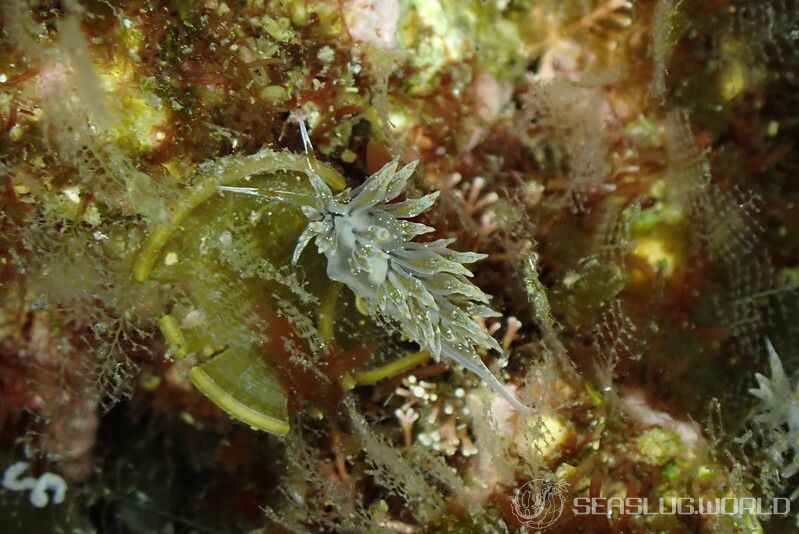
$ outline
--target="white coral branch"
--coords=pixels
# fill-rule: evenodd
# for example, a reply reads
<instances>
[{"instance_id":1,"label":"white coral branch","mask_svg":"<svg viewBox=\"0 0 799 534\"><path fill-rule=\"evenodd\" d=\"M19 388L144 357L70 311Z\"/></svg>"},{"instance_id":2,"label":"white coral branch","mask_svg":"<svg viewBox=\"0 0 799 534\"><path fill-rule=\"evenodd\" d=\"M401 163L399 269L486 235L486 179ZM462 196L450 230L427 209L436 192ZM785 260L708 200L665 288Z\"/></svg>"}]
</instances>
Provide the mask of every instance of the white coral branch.
<instances>
[{"instance_id":1,"label":"white coral branch","mask_svg":"<svg viewBox=\"0 0 799 534\"><path fill-rule=\"evenodd\" d=\"M766 339L771 375L770 379L758 373L754 376L758 383L758 388L753 388L748 391L762 401L759 412L754 421L769 431L774 438L773 448L777 449L775 456L781 458L787 449L792 449L792 457L789 463L782 466L781 473L784 478L788 478L799 472L799 388L792 387L789 379L784 370L779 357L770 340Z\"/></svg>"}]
</instances>

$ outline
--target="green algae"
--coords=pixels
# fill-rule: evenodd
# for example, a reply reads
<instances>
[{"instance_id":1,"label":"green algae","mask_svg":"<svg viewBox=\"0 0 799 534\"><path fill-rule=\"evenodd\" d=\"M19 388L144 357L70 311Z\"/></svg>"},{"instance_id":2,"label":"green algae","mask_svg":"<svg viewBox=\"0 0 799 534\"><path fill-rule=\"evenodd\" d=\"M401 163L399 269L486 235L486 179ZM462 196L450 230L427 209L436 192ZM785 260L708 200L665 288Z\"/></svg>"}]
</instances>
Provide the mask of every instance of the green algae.
<instances>
[{"instance_id":1,"label":"green algae","mask_svg":"<svg viewBox=\"0 0 799 534\"><path fill-rule=\"evenodd\" d=\"M281 436L288 434L289 427L285 393L273 370L265 360L264 355L256 352L240 352L236 350L227 350L207 363L192 369L188 375L194 385L218 406L234 418L245 423L255 429Z\"/></svg>"},{"instance_id":2,"label":"green algae","mask_svg":"<svg viewBox=\"0 0 799 534\"><path fill-rule=\"evenodd\" d=\"M196 387L230 415L254 428L279 435L288 433L287 396L272 366L261 352L249 348L260 337L247 329L260 329L259 321L254 322L236 313L233 322L223 320L214 326L206 321L184 331L175 317L168 314L159 318L158 326L177 357L184 357L190 353L206 357L216 354L210 361L192 369L189 377ZM149 277L159 259L164 256L160 276L175 276L167 272L176 269L183 272L193 289L192 298L201 308L205 317L231 317L229 308L234 302L217 302L214 296L223 290L231 300L253 300L228 286L236 274L207 261L206 257L199 257L191 239L192 215L200 206L219 195L218 186L240 184L255 176L289 172L303 174L312 163L307 156L265 149L254 155L247 157L232 156L205 166L184 195L172 206L170 220L154 228L143 245L134 267L134 278L141 283ZM313 161L314 168L333 190L341 190L345 184L343 177L331 167ZM332 299L327 298L320 314L322 336L328 339L332 338L332 309L337 298L335 292ZM268 222L272 232L291 236L290 225L285 218L273 217ZM177 232L181 233L182 244L164 255L164 250ZM211 228L219 228L220 235L228 235L226 217L222 215ZM306 186L292 186L292 181L278 180L284 187L298 187L297 192L301 194ZM194 224L196 232L208 235L209 226ZM190 309L183 311L182 321L191 324ZM235 317L240 317L242 324L235 324ZM208 217L208 207L203 216Z\"/></svg>"},{"instance_id":3,"label":"green algae","mask_svg":"<svg viewBox=\"0 0 799 534\"><path fill-rule=\"evenodd\" d=\"M172 235L191 212L201 204L217 194L219 186L236 184L254 175L283 171L306 172L309 164L305 156L285 151L279 152L268 149L264 149L257 154L248 157L232 156L206 166L188 193L183 196L179 202L170 209L171 215L169 221L163 223L151 231L139 255L134 268L134 277L138 282L147 279L155 264L163 247ZM343 189L346 183L339 173L329 166L322 165L316 170L334 191Z\"/></svg>"}]
</instances>

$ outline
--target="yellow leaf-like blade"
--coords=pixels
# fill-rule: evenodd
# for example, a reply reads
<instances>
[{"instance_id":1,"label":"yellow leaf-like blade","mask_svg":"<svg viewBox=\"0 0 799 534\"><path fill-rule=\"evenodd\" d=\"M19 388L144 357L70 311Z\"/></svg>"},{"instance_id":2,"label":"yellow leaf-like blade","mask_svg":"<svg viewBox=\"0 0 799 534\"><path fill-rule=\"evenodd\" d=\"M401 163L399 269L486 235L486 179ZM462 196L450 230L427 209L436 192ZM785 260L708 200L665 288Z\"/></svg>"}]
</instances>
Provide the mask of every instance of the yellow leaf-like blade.
<instances>
[{"instance_id":1,"label":"yellow leaf-like blade","mask_svg":"<svg viewBox=\"0 0 799 534\"><path fill-rule=\"evenodd\" d=\"M192 369L189 374L190 379L198 389L228 414L254 428L280 436L286 435L289 430L286 393L265 358L257 353L228 350L206 363Z\"/></svg>"}]
</instances>

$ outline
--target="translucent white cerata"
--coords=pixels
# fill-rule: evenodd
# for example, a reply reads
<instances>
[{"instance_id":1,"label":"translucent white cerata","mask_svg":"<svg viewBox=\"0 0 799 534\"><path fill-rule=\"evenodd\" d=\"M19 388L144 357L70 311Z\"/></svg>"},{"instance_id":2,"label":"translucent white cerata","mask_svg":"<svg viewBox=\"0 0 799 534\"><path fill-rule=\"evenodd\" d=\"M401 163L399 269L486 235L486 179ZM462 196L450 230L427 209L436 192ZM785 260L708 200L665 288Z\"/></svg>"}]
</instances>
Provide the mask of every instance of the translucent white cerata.
<instances>
[{"instance_id":1,"label":"translucent white cerata","mask_svg":"<svg viewBox=\"0 0 799 534\"><path fill-rule=\"evenodd\" d=\"M528 410L485 366L476 351L477 347L502 352L501 346L471 317L494 317L499 315L488 307L489 297L467 279L473 275L464 265L483 259L486 255L470 252L459 252L448 248L454 239L444 239L428 242L414 242L414 237L433 231L431 227L404 219L415 217L433 205L438 196L437 192L419 198L390 203L403 191L418 162L413 162L399 169L397 160L386 165L357 188L334 195L322 178L309 167L308 175L314 192L300 207L308 220L308 225L299 238L292 260L295 264L306 247L313 239L319 252L327 258L327 277L347 286L383 320L399 326L405 336L438 359L442 356L454 360L476 374L518 409ZM255 189L224 187L228 191L259 194ZM285 197L286 201L296 203L295 199Z\"/></svg>"}]
</instances>

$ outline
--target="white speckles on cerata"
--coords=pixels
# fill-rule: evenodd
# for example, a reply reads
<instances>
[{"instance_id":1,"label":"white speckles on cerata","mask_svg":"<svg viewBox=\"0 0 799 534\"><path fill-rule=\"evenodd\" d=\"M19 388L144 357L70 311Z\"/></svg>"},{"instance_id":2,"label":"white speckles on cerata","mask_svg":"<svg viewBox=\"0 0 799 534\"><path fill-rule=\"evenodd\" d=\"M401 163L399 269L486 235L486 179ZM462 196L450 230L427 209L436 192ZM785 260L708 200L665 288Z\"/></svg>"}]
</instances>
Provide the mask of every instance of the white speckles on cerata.
<instances>
[{"instance_id":1,"label":"white speckles on cerata","mask_svg":"<svg viewBox=\"0 0 799 534\"><path fill-rule=\"evenodd\" d=\"M309 177L315 193L311 205L302 207L310 222L299 238L292 260L295 264L307 245L313 240L320 253L327 257L327 276L346 285L384 320L398 325L406 336L437 359L442 355L459 363L477 375L518 409L527 409L487 368L476 351L476 347L503 353L502 348L472 317L497 317L499 315L488 307L489 297L467 279L473 275L464 265L485 258L482 254L454 251L448 247L454 240L444 239L428 242L412 241L417 236L434 230L426 225L405 220L417 216L433 205L438 196L438 192L416 199L391 202L401 194L417 163L413 162L401 168L395 160L386 165L357 188L334 196L321 177L311 171Z\"/></svg>"}]
</instances>

